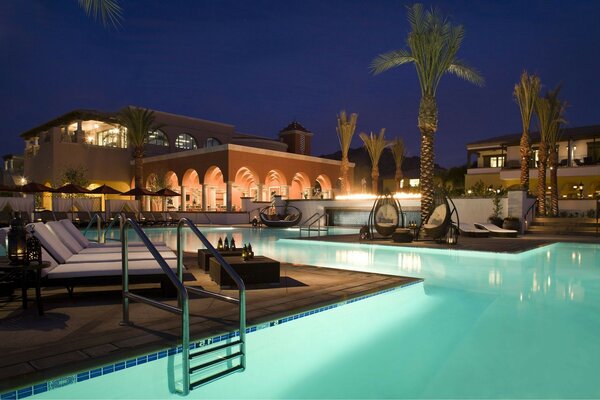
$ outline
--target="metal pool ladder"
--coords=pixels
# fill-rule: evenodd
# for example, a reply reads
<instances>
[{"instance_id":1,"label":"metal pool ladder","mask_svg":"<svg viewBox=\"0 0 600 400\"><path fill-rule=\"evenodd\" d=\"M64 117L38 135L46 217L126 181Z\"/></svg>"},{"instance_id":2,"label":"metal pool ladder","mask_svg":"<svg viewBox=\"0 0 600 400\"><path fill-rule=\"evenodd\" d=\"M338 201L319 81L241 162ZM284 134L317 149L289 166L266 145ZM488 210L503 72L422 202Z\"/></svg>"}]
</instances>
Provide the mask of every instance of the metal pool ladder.
<instances>
[{"instance_id":1,"label":"metal pool ladder","mask_svg":"<svg viewBox=\"0 0 600 400\"><path fill-rule=\"evenodd\" d=\"M316 231L320 235L321 231L328 232L329 230L329 215L325 212L321 213L315 212L312 216L308 218L300 228L300 236L302 236L302 231L307 231L309 236L311 231ZM325 217L325 224L322 228L321 224L321 220ZM317 225L316 227L313 225Z\"/></svg>"},{"instance_id":2,"label":"metal pool ladder","mask_svg":"<svg viewBox=\"0 0 600 400\"><path fill-rule=\"evenodd\" d=\"M121 225L123 280L123 324L129 324L129 300L141 302L173 313L181 315L182 335L181 353L182 357L182 395L188 395L189 391L239 371L244 371L246 364L245 336L246 332L246 296L244 283L239 276L214 248L206 238L188 218L182 218L177 224L177 276L172 270L156 248L138 224L130 219L123 218L124 222ZM189 330L189 297L188 292L217 299L239 305L239 331L231 331L227 336L234 339L229 342L225 340L214 346L210 345L197 352L196 345L190 345ZM183 247L181 243L182 228L186 224L212 254L222 267L231 277L238 287L239 297L235 298L201 289L183 285ZM128 239L125 230L130 225L141 239L168 278L175 287L178 294L178 307L129 292L128 255Z\"/></svg>"}]
</instances>

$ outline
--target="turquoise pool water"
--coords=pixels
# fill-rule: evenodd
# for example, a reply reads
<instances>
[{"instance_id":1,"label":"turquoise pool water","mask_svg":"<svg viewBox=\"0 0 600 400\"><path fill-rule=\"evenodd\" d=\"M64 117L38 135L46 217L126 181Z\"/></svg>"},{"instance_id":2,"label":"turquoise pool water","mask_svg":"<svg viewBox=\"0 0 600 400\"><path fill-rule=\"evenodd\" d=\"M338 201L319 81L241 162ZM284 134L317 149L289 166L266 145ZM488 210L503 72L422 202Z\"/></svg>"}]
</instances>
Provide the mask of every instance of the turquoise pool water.
<instances>
[{"instance_id":1,"label":"turquoise pool water","mask_svg":"<svg viewBox=\"0 0 600 400\"><path fill-rule=\"evenodd\" d=\"M518 255L492 254L473 252L404 249L380 246L334 244L292 240L277 237L298 237L297 231L252 230L221 230L213 228L206 233L213 242L224 232L234 235L238 244L251 241L256 251L284 261L425 278L423 283L252 333L247 336L247 370L191 392L190 398L560 398L599 398L600 390L596 375L600 367L600 342L596 339L600 328L600 245L556 244ZM43 393L38 398L179 398L171 392L173 372L179 363L178 355ZM173 232L156 230L153 234L168 242ZM186 244L192 249L196 244L189 238Z\"/></svg>"}]
</instances>

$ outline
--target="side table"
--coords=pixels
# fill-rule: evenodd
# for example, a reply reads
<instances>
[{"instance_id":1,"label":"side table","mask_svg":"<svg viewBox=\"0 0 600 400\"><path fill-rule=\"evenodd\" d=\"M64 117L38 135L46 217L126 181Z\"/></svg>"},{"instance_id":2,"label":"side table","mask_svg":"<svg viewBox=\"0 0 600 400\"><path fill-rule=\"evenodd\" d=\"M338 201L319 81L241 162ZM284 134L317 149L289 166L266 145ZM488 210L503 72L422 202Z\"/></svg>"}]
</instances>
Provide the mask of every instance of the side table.
<instances>
[{"instance_id":1,"label":"side table","mask_svg":"<svg viewBox=\"0 0 600 400\"><path fill-rule=\"evenodd\" d=\"M51 266L50 262L44 261L40 263L34 262L27 265L11 265L7 258L0 258L0 271L4 272L10 275L18 276L20 280L22 296L22 308L27 310L28 304L28 299L27 292L29 285L28 276L30 272L34 273L35 277L36 301L39 315L43 315L44 313L41 296L41 274L42 270Z\"/></svg>"}]
</instances>

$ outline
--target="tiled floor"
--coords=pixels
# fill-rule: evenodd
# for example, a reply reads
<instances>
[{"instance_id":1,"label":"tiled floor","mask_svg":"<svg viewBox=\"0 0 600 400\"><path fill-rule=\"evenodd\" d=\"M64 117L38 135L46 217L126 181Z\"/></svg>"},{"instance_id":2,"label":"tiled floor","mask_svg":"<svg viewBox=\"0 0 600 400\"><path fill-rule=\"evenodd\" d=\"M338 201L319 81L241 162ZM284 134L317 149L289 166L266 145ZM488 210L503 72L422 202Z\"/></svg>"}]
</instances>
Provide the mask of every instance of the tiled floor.
<instances>
[{"instance_id":1,"label":"tiled floor","mask_svg":"<svg viewBox=\"0 0 600 400\"><path fill-rule=\"evenodd\" d=\"M122 316L120 286L97 288L76 288L74 299L70 299L64 289L47 289L43 291L45 316L38 316L33 302L27 310L21 310L18 296L11 302L0 301L0 340L2 351L0 359L0 392L33 383L124 359L132 356L176 345L180 334L180 317L143 304L131 303L130 315L134 326L119 326ZM416 279L286 264L281 267L281 284L277 287L251 286L247 292L247 317L249 326L306 310L360 296L388 288L412 283ZM191 320L191 336L197 339L210 336L237 327L237 306L212 299L195 298L190 302ZM221 290L199 269L191 268L196 280L190 284L237 297L237 290ZM159 300L162 293L154 285L138 286L142 293ZM188 254L186 265L195 265L195 258ZM172 300L167 300L171 304L177 304Z\"/></svg>"}]
</instances>

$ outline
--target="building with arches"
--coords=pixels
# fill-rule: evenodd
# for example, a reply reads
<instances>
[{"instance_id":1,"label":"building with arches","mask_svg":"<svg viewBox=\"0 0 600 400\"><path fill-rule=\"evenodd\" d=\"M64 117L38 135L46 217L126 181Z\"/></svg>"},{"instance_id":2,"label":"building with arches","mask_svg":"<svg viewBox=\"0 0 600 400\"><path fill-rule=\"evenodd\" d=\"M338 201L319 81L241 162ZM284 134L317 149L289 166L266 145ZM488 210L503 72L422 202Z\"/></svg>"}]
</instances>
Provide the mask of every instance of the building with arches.
<instances>
[{"instance_id":1,"label":"building with arches","mask_svg":"<svg viewBox=\"0 0 600 400\"><path fill-rule=\"evenodd\" d=\"M144 180L146 187L153 190L168 186L182 195L170 200L169 209L185 211L234 211L240 209L242 198L249 197L258 201L268 201L274 193L288 199L332 198L339 175L340 162L310 155L313 133L296 121L281 130L277 139L238 132L233 125L154 110L155 122L160 128L150 133L145 147L144 168ZM91 110L74 110L21 134L25 141L24 174L27 179L57 187L66 168L83 168L93 186L107 184L121 191L129 190L133 185L134 176L131 155L132 150L127 142L127 129L118 123L118 113L109 113ZM146 208L159 209L161 201L147 200Z\"/></svg>"}]
</instances>

